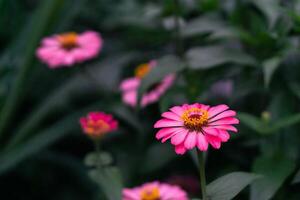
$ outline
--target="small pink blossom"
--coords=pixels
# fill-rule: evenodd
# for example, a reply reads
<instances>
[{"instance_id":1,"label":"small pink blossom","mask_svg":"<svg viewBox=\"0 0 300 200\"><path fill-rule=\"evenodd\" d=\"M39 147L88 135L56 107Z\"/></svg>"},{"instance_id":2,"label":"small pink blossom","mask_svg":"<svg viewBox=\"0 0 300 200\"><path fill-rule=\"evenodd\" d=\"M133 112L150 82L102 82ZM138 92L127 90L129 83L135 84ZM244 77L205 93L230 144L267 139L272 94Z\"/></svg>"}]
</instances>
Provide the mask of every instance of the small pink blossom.
<instances>
[{"instance_id":1,"label":"small pink blossom","mask_svg":"<svg viewBox=\"0 0 300 200\"><path fill-rule=\"evenodd\" d=\"M41 46L37 49L36 54L38 58L49 66L49 68L57 68L65 66L71 66L77 63L81 63L82 62L93 58L97 56L100 51L102 47L103 42L101 37L99 33L92 31L87 31L80 34L73 32L58 34L48 37L44 38L41 43Z\"/></svg>"},{"instance_id":2,"label":"small pink blossom","mask_svg":"<svg viewBox=\"0 0 300 200\"><path fill-rule=\"evenodd\" d=\"M174 185L170 185L165 183L155 182L150 182L152 183L147 183L141 186L130 189L123 189L123 195L122 200L188 200L188 198L186 192L179 187Z\"/></svg>"},{"instance_id":3,"label":"small pink blossom","mask_svg":"<svg viewBox=\"0 0 300 200\"><path fill-rule=\"evenodd\" d=\"M232 110L231 111L227 105L210 106L196 103L194 104L185 104L181 106L173 106L169 111L162 114L163 119L156 122L154 126L156 128L162 128L156 133L156 138L164 142L170 139L172 144L175 146L175 150L177 154L183 154L187 151L196 147L201 151L207 151L209 143L215 150L220 148L222 142L227 142L230 137L228 131L238 132L234 125L239 123L239 121L236 117L236 112Z\"/></svg>"},{"instance_id":4,"label":"small pink blossom","mask_svg":"<svg viewBox=\"0 0 300 200\"><path fill-rule=\"evenodd\" d=\"M150 72L152 68L156 67L156 61L151 61L148 63L142 64L137 67L135 71L135 76L127 79L123 80L120 86L120 88L122 92L122 96L123 102L130 106L135 107L137 104L137 97L138 89L141 83L142 79L143 78ZM171 74L172 75L167 75L162 81L152 86L142 97L141 102L141 106L144 107L150 104L157 102L162 95L170 88L173 83L175 79L175 75Z\"/></svg>"},{"instance_id":5,"label":"small pink blossom","mask_svg":"<svg viewBox=\"0 0 300 200\"><path fill-rule=\"evenodd\" d=\"M100 138L107 133L116 130L118 127L118 122L114 119L112 115L104 113L105 112L91 112L85 117L81 117L80 120L80 124L84 133L90 137L95 139Z\"/></svg>"}]
</instances>

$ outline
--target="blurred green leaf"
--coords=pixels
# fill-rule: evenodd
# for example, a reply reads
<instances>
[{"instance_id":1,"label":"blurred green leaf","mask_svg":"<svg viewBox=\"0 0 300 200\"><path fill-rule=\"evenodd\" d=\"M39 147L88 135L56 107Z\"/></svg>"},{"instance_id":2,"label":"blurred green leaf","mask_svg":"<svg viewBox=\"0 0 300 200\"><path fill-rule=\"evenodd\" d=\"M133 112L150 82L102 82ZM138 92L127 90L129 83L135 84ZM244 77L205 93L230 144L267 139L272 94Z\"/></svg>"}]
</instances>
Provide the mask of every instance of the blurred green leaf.
<instances>
[{"instance_id":1,"label":"blurred green leaf","mask_svg":"<svg viewBox=\"0 0 300 200\"><path fill-rule=\"evenodd\" d=\"M290 82L289 85L290 89L293 93L295 95L300 99L300 84L296 82Z\"/></svg>"},{"instance_id":2,"label":"blurred green leaf","mask_svg":"<svg viewBox=\"0 0 300 200\"><path fill-rule=\"evenodd\" d=\"M263 62L262 64L264 75L264 79L265 87L268 87L270 83L272 76L277 68L279 67L281 61L279 57L276 57L269 59Z\"/></svg>"},{"instance_id":3,"label":"blurred green leaf","mask_svg":"<svg viewBox=\"0 0 300 200\"><path fill-rule=\"evenodd\" d=\"M252 115L245 113L239 112L238 115L238 119L245 125L251 129L259 133L263 133L266 129L265 125L261 120L261 119Z\"/></svg>"},{"instance_id":4,"label":"blurred green leaf","mask_svg":"<svg viewBox=\"0 0 300 200\"><path fill-rule=\"evenodd\" d=\"M26 40L27 44L26 49L23 50L24 53L22 59L21 66L19 70L14 84L5 102L4 107L1 111L0 120L0 138L4 134L10 120L14 113L17 108L18 103L23 95L22 96L22 91L23 85L26 79L29 75L30 69L32 68L35 55L35 51L38 44L41 38L48 27L48 22L50 22L51 18L55 17L55 13L60 9L64 1L60 0L47 0L40 3L40 5L37 9L33 16L31 25L34 25L34 28L31 29L31 33L30 37Z\"/></svg>"},{"instance_id":5,"label":"blurred green leaf","mask_svg":"<svg viewBox=\"0 0 300 200\"><path fill-rule=\"evenodd\" d=\"M267 18L269 22L269 26L272 27L273 27L277 20L280 15L280 1L278 0L250 0L258 7L256 8L260 9Z\"/></svg>"},{"instance_id":6,"label":"blurred green leaf","mask_svg":"<svg viewBox=\"0 0 300 200\"><path fill-rule=\"evenodd\" d=\"M238 193L255 180L262 177L258 175L250 173L242 172L234 172L229 174L228 174L219 178L215 180L207 186L207 194L210 200L230 200L234 198Z\"/></svg>"},{"instance_id":7,"label":"blurred green leaf","mask_svg":"<svg viewBox=\"0 0 300 200\"><path fill-rule=\"evenodd\" d=\"M113 161L113 159L110 153L106 152L100 152L100 154L99 154L96 152L91 152L85 156L84 161L85 165L91 167L95 167L97 164L99 158L101 162L100 162L103 166L110 165Z\"/></svg>"},{"instance_id":8,"label":"blurred green leaf","mask_svg":"<svg viewBox=\"0 0 300 200\"><path fill-rule=\"evenodd\" d=\"M172 146L171 145L167 145L155 144L149 148L144 156L144 159L141 169L143 173L148 173L159 169L165 166L171 161L175 159L177 156Z\"/></svg>"},{"instance_id":9,"label":"blurred green leaf","mask_svg":"<svg viewBox=\"0 0 300 200\"><path fill-rule=\"evenodd\" d=\"M299 169L293 179L292 184L295 184L300 183L300 171Z\"/></svg>"},{"instance_id":10,"label":"blurred green leaf","mask_svg":"<svg viewBox=\"0 0 300 200\"><path fill-rule=\"evenodd\" d=\"M157 60L157 66L150 71L143 79L139 88L138 93L138 102L140 102L142 94L144 94L153 84L157 83L162 80L165 76L178 72L184 69L185 65L180 59L173 55L169 55L161 58Z\"/></svg>"},{"instance_id":11,"label":"blurred green leaf","mask_svg":"<svg viewBox=\"0 0 300 200\"><path fill-rule=\"evenodd\" d=\"M233 37L237 35L236 34L235 31L222 21L220 19L213 15L208 15L206 16L202 16L194 19L190 21L183 27L181 32L183 37L189 37L196 36L202 34L210 34L210 37L215 38Z\"/></svg>"},{"instance_id":12,"label":"blurred green leaf","mask_svg":"<svg viewBox=\"0 0 300 200\"><path fill-rule=\"evenodd\" d=\"M256 65L256 63L255 59L248 55L240 51L232 49L233 48L227 48L222 45L216 45L212 46L200 47L193 48L187 51L186 56L189 65L187 66L193 69L206 69L219 66L223 64L234 63L234 64L249 65L249 66Z\"/></svg>"},{"instance_id":13,"label":"blurred green leaf","mask_svg":"<svg viewBox=\"0 0 300 200\"><path fill-rule=\"evenodd\" d=\"M286 179L295 169L295 165L294 161L289 159L282 155L276 154L275 156L271 157L260 156L255 160L253 168L253 173L262 174L264 177L254 182L251 186L251 200L269 200L274 196L276 192L281 186Z\"/></svg>"},{"instance_id":14,"label":"blurred green leaf","mask_svg":"<svg viewBox=\"0 0 300 200\"><path fill-rule=\"evenodd\" d=\"M105 167L100 170L94 169L89 171L89 176L97 183L104 193L108 200L121 200L121 191L123 187L120 172L118 168L114 167Z\"/></svg>"}]
</instances>

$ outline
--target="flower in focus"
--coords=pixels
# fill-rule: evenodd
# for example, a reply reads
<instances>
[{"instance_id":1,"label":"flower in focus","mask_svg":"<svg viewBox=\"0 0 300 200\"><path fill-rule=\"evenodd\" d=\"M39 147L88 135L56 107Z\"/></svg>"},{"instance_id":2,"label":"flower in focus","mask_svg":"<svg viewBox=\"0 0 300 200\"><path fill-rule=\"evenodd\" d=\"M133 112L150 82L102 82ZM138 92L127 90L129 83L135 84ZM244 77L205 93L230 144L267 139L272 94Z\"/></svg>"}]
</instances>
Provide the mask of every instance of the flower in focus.
<instances>
[{"instance_id":1,"label":"flower in focus","mask_svg":"<svg viewBox=\"0 0 300 200\"><path fill-rule=\"evenodd\" d=\"M96 139L100 138L107 133L116 130L118 126L118 122L114 119L112 115L101 112L90 112L86 117L82 117L80 118L80 122L83 132L90 137L94 139Z\"/></svg>"},{"instance_id":2,"label":"flower in focus","mask_svg":"<svg viewBox=\"0 0 300 200\"><path fill-rule=\"evenodd\" d=\"M88 60L97 56L102 47L102 39L99 33L92 31L87 31L81 34L73 32L64 33L44 38L41 43L41 46L37 49L36 53L38 58L43 62L47 64L51 68L58 68L64 66L71 66L77 63L80 63L84 61Z\"/></svg>"},{"instance_id":3,"label":"flower in focus","mask_svg":"<svg viewBox=\"0 0 300 200\"><path fill-rule=\"evenodd\" d=\"M183 154L187 151L196 147L201 151L207 151L209 143L215 150L220 148L222 142L227 142L230 137L228 131L237 132L237 129L232 125L240 123L236 117L236 112L232 110L231 111L227 105L210 106L197 103L193 104L185 104L181 106L173 106L169 111L162 114L163 119L156 122L154 126L156 128L162 128L156 133L156 138L160 139L164 142L171 138L171 142L175 147L176 154Z\"/></svg>"},{"instance_id":4,"label":"flower in focus","mask_svg":"<svg viewBox=\"0 0 300 200\"><path fill-rule=\"evenodd\" d=\"M123 189L122 200L188 200L188 198L186 192L180 188L180 187L163 183L157 182L150 182L152 183L147 183L141 186L130 189Z\"/></svg>"},{"instance_id":5,"label":"flower in focus","mask_svg":"<svg viewBox=\"0 0 300 200\"><path fill-rule=\"evenodd\" d=\"M135 70L135 76L130 78L126 79L121 83L120 88L122 92L122 96L123 102L133 107L137 106L137 97L138 89L140 85L142 78L143 78L150 72L152 68L156 67L156 61L151 61L148 63L142 64L138 66ZM141 106L144 107L159 100L160 97L165 93L168 88L170 88L175 78L175 75L171 74L172 75L167 75L163 80L158 83L154 84L142 97L141 102Z\"/></svg>"}]
</instances>

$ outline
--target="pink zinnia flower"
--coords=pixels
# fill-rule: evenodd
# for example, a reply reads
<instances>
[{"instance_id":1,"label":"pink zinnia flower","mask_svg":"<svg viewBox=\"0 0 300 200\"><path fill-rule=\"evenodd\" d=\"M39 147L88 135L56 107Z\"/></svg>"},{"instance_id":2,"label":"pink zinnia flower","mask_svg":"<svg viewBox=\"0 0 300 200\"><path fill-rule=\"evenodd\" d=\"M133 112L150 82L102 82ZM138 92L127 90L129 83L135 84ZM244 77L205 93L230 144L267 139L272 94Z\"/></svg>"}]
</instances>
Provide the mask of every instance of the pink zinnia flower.
<instances>
[{"instance_id":1,"label":"pink zinnia flower","mask_svg":"<svg viewBox=\"0 0 300 200\"><path fill-rule=\"evenodd\" d=\"M162 128L157 132L156 137L158 139L162 139L162 143L171 138L171 142L175 147L176 154L183 154L187 151L196 147L201 151L206 151L209 143L214 148L219 149L222 142L227 142L230 137L228 131L237 132L237 129L232 125L240 123L236 117L236 112L228 109L230 108L226 105L210 106L202 104L197 103L189 105L187 104L172 107L169 111L162 114L163 119L156 122L154 126L156 128Z\"/></svg>"},{"instance_id":2,"label":"pink zinnia flower","mask_svg":"<svg viewBox=\"0 0 300 200\"><path fill-rule=\"evenodd\" d=\"M163 183L157 182L150 182L152 183L147 183L141 186L130 189L123 189L123 195L122 200L188 200L188 198L186 192L180 188L180 187Z\"/></svg>"},{"instance_id":3,"label":"pink zinnia flower","mask_svg":"<svg viewBox=\"0 0 300 200\"><path fill-rule=\"evenodd\" d=\"M135 77L130 78L126 79L121 83L120 88L122 92L122 96L123 102L133 107L137 106L137 97L138 89L141 83L142 78L143 78L150 72L152 68L156 67L156 61L151 61L148 63L142 64L137 67L135 71ZM153 103L159 100L160 97L165 93L168 88L170 88L175 78L175 75L171 74L172 75L167 75L162 81L158 83L153 85L142 97L141 102L141 106L144 107L149 104Z\"/></svg>"},{"instance_id":4,"label":"pink zinnia flower","mask_svg":"<svg viewBox=\"0 0 300 200\"><path fill-rule=\"evenodd\" d=\"M39 59L43 62L47 64L51 68L56 68L64 66L71 66L77 63L80 63L84 61L88 60L97 56L102 47L102 39L99 33L92 31L87 31L79 35L78 33L72 32L60 34L44 38L41 43L41 46L37 49L36 53Z\"/></svg>"},{"instance_id":5,"label":"pink zinnia flower","mask_svg":"<svg viewBox=\"0 0 300 200\"><path fill-rule=\"evenodd\" d=\"M104 113L105 112L92 112L88 113L87 117L82 117L80 118L80 122L83 132L90 137L96 139L100 138L107 133L116 130L118 126L118 122L114 119L112 115Z\"/></svg>"}]
</instances>

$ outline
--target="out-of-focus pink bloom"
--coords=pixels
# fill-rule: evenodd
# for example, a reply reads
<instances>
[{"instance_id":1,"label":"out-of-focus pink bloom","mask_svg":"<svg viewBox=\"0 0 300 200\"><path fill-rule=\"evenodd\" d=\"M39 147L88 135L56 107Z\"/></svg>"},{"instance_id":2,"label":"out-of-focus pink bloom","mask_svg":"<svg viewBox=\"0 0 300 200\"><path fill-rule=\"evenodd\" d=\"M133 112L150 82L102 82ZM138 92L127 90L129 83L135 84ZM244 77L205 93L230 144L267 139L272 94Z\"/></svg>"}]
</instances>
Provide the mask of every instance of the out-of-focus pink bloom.
<instances>
[{"instance_id":1,"label":"out-of-focus pink bloom","mask_svg":"<svg viewBox=\"0 0 300 200\"><path fill-rule=\"evenodd\" d=\"M137 106L137 97L138 89L140 85L142 78L146 76L151 70L152 68L156 67L156 61L151 61L148 63L142 64L137 67L135 71L135 77L133 77L123 80L120 86L120 88L122 92L122 96L123 102L133 107ZM161 96L165 93L168 88L170 88L174 81L175 77L175 75L171 74L172 75L167 75L162 81L152 86L142 97L141 102L141 106L144 107L150 104L157 102Z\"/></svg>"},{"instance_id":2,"label":"out-of-focus pink bloom","mask_svg":"<svg viewBox=\"0 0 300 200\"><path fill-rule=\"evenodd\" d=\"M188 198L186 192L180 188L180 187L163 183L157 182L150 182L152 183L147 183L141 186L130 189L123 189L123 195L122 200L188 200Z\"/></svg>"},{"instance_id":3,"label":"out-of-focus pink bloom","mask_svg":"<svg viewBox=\"0 0 300 200\"><path fill-rule=\"evenodd\" d=\"M36 52L38 58L49 66L49 68L57 68L65 66L71 66L77 63L81 63L82 62L93 58L97 56L102 47L103 42L101 37L99 33L92 31L87 31L80 34L73 32L58 34L53 36L47 37L42 40L41 45Z\"/></svg>"},{"instance_id":4,"label":"out-of-focus pink bloom","mask_svg":"<svg viewBox=\"0 0 300 200\"><path fill-rule=\"evenodd\" d=\"M154 126L156 128L162 128L156 133L156 138L164 142L171 138L171 142L175 147L176 154L183 154L187 151L196 147L201 151L207 151L209 143L215 150L220 148L222 142L227 142L230 137L228 131L237 132L237 129L232 125L240 123L236 117L236 112L232 110L231 111L227 105L210 106L197 103L193 104L185 104L181 106L173 106L169 111L162 114L163 119L156 122Z\"/></svg>"},{"instance_id":5,"label":"out-of-focus pink bloom","mask_svg":"<svg viewBox=\"0 0 300 200\"><path fill-rule=\"evenodd\" d=\"M94 139L96 139L100 138L107 133L111 132L117 129L118 127L118 123L113 117L111 114L107 114L103 112L91 112L85 117L81 117L80 120L80 124L84 133L90 137Z\"/></svg>"},{"instance_id":6,"label":"out-of-focus pink bloom","mask_svg":"<svg viewBox=\"0 0 300 200\"><path fill-rule=\"evenodd\" d=\"M177 185L184 189L187 193L192 194L196 194L199 192L200 186L198 179L198 177L189 175L174 175L167 179L166 182L172 185Z\"/></svg>"}]
</instances>

